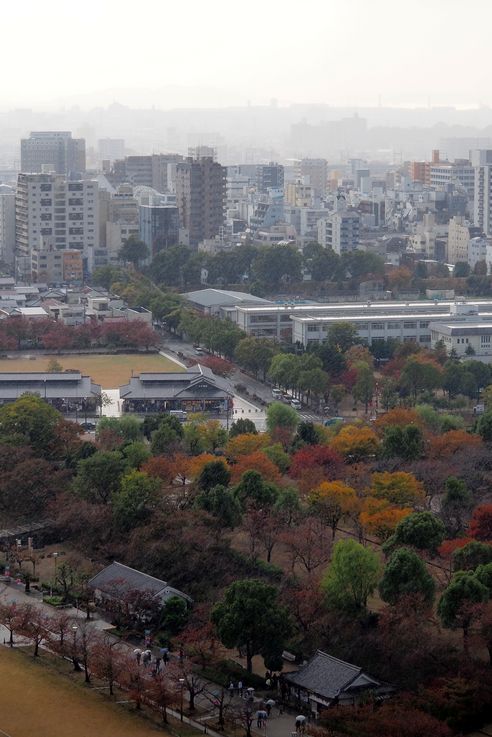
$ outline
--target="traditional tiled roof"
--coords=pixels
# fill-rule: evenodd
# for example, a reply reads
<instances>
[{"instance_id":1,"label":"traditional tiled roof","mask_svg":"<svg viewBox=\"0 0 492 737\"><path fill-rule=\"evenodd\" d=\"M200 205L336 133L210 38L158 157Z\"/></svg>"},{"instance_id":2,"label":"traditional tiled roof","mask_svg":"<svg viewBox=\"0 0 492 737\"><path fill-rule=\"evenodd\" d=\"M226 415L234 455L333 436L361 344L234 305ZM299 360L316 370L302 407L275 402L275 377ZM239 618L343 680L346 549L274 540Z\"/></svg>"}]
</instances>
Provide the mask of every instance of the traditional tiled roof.
<instances>
[{"instance_id":1,"label":"traditional tiled roof","mask_svg":"<svg viewBox=\"0 0 492 737\"><path fill-rule=\"evenodd\" d=\"M378 688L382 683L363 672L362 668L338 659L322 651L318 650L312 658L298 671L287 675L286 680L293 685L317 695L327 700L336 699L341 693L346 691L367 688Z\"/></svg>"},{"instance_id":2,"label":"traditional tiled roof","mask_svg":"<svg viewBox=\"0 0 492 737\"><path fill-rule=\"evenodd\" d=\"M97 589L109 595L114 598L122 598L126 593L136 590L150 592L160 599L163 603L173 596L177 596L189 600L188 596L179 590L175 589L166 582L127 566L115 561L90 579L89 584L92 588Z\"/></svg>"}]
</instances>

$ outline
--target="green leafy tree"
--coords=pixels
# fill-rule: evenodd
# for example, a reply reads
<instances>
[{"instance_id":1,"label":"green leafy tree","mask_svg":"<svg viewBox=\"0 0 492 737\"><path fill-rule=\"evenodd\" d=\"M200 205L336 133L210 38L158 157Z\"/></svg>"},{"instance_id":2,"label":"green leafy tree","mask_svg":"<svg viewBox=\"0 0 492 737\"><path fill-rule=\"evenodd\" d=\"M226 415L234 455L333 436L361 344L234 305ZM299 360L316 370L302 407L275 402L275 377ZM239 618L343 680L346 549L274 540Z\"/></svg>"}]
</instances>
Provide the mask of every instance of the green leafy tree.
<instances>
[{"instance_id":1,"label":"green leafy tree","mask_svg":"<svg viewBox=\"0 0 492 737\"><path fill-rule=\"evenodd\" d=\"M288 611L280 604L276 588L259 580L250 579L233 582L226 590L222 601L212 609L212 620L222 643L229 648L242 648L245 652L248 672L252 673L252 659L255 654L261 654L266 660L279 658L291 633L291 625Z\"/></svg>"},{"instance_id":2,"label":"green leafy tree","mask_svg":"<svg viewBox=\"0 0 492 737\"><path fill-rule=\"evenodd\" d=\"M327 373L320 368L314 368L306 370L299 371L298 386L301 391L307 393L309 403L311 403L312 395L317 403L320 399L328 390L329 384L329 377Z\"/></svg>"},{"instance_id":3,"label":"green leafy tree","mask_svg":"<svg viewBox=\"0 0 492 737\"><path fill-rule=\"evenodd\" d=\"M278 497L278 489L272 484L265 481L260 473L254 470L247 470L242 476L240 481L236 486L234 490L235 497L237 498L243 509L253 506L257 508L270 507L274 504Z\"/></svg>"},{"instance_id":4,"label":"green leafy tree","mask_svg":"<svg viewBox=\"0 0 492 737\"><path fill-rule=\"evenodd\" d=\"M272 359L268 374L270 379L275 383L286 389L291 389L297 386L299 377L300 369L299 357L292 354L277 354Z\"/></svg>"},{"instance_id":5,"label":"green leafy tree","mask_svg":"<svg viewBox=\"0 0 492 737\"><path fill-rule=\"evenodd\" d=\"M441 505L442 518L449 532L453 537L457 536L463 532L466 526L466 519L473 506L473 497L470 491L468 490L464 481L455 477L449 477L446 481L446 491L443 497Z\"/></svg>"},{"instance_id":6,"label":"green leafy tree","mask_svg":"<svg viewBox=\"0 0 492 737\"><path fill-rule=\"evenodd\" d=\"M478 618L480 611L480 605L487 601L489 594L487 587L479 581L473 572L458 572L443 593L439 601L437 611L444 627L463 630L463 641L465 652L468 651L469 630L474 621Z\"/></svg>"},{"instance_id":7,"label":"green leafy tree","mask_svg":"<svg viewBox=\"0 0 492 737\"><path fill-rule=\"evenodd\" d=\"M132 263L135 268L137 268L140 262L144 261L148 258L149 250L145 242L141 240L136 236L133 235L125 240L119 252L119 257L121 261Z\"/></svg>"},{"instance_id":8,"label":"green leafy tree","mask_svg":"<svg viewBox=\"0 0 492 737\"><path fill-rule=\"evenodd\" d=\"M207 491L217 486L222 486L227 487L230 481L231 475L229 469L223 460L217 460L215 461L211 461L205 464L201 471L197 481L199 488L204 491Z\"/></svg>"},{"instance_id":9,"label":"green leafy tree","mask_svg":"<svg viewBox=\"0 0 492 737\"><path fill-rule=\"evenodd\" d=\"M381 597L386 603L395 604L403 597L410 595L420 595L427 605L431 605L434 599L435 591L435 584L424 563L416 553L406 548L400 548L392 554L385 568L379 587Z\"/></svg>"},{"instance_id":10,"label":"green leafy tree","mask_svg":"<svg viewBox=\"0 0 492 737\"><path fill-rule=\"evenodd\" d=\"M492 411L488 411L482 415L478 421L477 426L477 430L480 435L484 441L488 443L492 441Z\"/></svg>"},{"instance_id":11,"label":"green leafy tree","mask_svg":"<svg viewBox=\"0 0 492 737\"><path fill-rule=\"evenodd\" d=\"M489 597L492 596L492 561L490 563L479 565L475 571L475 574L478 580L486 587L488 591Z\"/></svg>"},{"instance_id":12,"label":"green leafy tree","mask_svg":"<svg viewBox=\"0 0 492 737\"><path fill-rule=\"evenodd\" d=\"M182 597L176 596L171 596L166 602L163 608L161 621L163 628L169 635L173 637L177 635L183 630L187 623L189 616L188 608L186 602Z\"/></svg>"},{"instance_id":13,"label":"green leafy tree","mask_svg":"<svg viewBox=\"0 0 492 737\"><path fill-rule=\"evenodd\" d=\"M280 443L276 443L263 449L263 453L276 465L282 474L284 474L288 471L290 464L290 458L289 454L285 451Z\"/></svg>"},{"instance_id":14,"label":"green leafy tree","mask_svg":"<svg viewBox=\"0 0 492 737\"><path fill-rule=\"evenodd\" d=\"M398 402L397 382L391 378L384 378L380 384L380 402L383 409L387 411L397 406Z\"/></svg>"},{"instance_id":15,"label":"green leafy tree","mask_svg":"<svg viewBox=\"0 0 492 737\"><path fill-rule=\"evenodd\" d=\"M382 455L387 458L392 458L397 457L407 461L411 461L419 459L422 455L424 450L424 440L422 432L419 427L415 425L399 426L398 425L385 427L382 446Z\"/></svg>"},{"instance_id":16,"label":"green leafy tree","mask_svg":"<svg viewBox=\"0 0 492 737\"><path fill-rule=\"evenodd\" d=\"M254 422L248 418L239 418L233 422L229 431L229 438L232 438L238 435L247 434L257 434L256 426Z\"/></svg>"},{"instance_id":17,"label":"green leafy tree","mask_svg":"<svg viewBox=\"0 0 492 737\"><path fill-rule=\"evenodd\" d=\"M453 563L455 571L462 570L474 570L480 565L485 565L492 562L492 545L479 541L471 541L461 548L456 549L453 553Z\"/></svg>"},{"instance_id":18,"label":"green leafy tree","mask_svg":"<svg viewBox=\"0 0 492 737\"><path fill-rule=\"evenodd\" d=\"M277 287L281 284L287 284L293 282L297 282L301 280L301 273L302 257L295 246L287 245L287 246L275 244L271 246L262 247L259 251L252 264L253 277L270 288Z\"/></svg>"},{"instance_id":19,"label":"green leafy tree","mask_svg":"<svg viewBox=\"0 0 492 737\"><path fill-rule=\"evenodd\" d=\"M433 555L444 539L445 535L445 529L442 521L429 512L415 512L404 518L398 525L395 532L383 546L385 552L393 550L397 546L403 546L407 545L423 551L427 551Z\"/></svg>"},{"instance_id":20,"label":"green leafy tree","mask_svg":"<svg viewBox=\"0 0 492 737\"><path fill-rule=\"evenodd\" d=\"M366 609L368 597L372 594L378 584L381 574L379 558L376 553L351 539L339 540L334 546L332 560L323 577L321 585L329 607L343 611L351 611L360 612Z\"/></svg>"},{"instance_id":21,"label":"green leafy tree","mask_svg":"<svg viewBox=\"0 0 492 737\"><path fill-rule=\"evenodd\" d=\"M33 395L25 394L15 401L0 408L0 438L2 442L29 445L32 449L35 455L47 458L55 458L60 456L60 440L59 431L64 421L59 412L41 398Z\"/></svg>"},{"instance_id":22,"label":"green leafy tree","mask_svg":"<svg viewBox=\"0 0 492 737\"><path fill-rule=\"evenodd\" d=\"M127 415L120 418L112 417L102 417L99 421L97 427L97 437L99 437L106 431L110 431L126 442L131 442L136 441L142 438L143 432L142 424L137 418L130 415Z\"/></svg>"},{"instance_id":23,"label":"green leafy tree","mask_svg":"<svg viewBox=\"0 0 492 737\"><path fill-rule=\"evenodd\" d=\"M272 434L279 429L294 433L299 423L299 416L296 410L289 406L278 402L273 402L268 406L266 414L267 415L266 422L268 432Z\"/></svg>"},{"instance_id":24,"label":"green leafy tree","mask_svg":"<svg viewBox=\"0 0 492 737\"><path fill-rule=\"evenodd\" d=\"M407 360L400 375L400 385L411 393L415 400L419 393L425 390L430 391L440 386L442 382L442 378L438 366L431 362L420 360L418 355L412 355Z\"/></svg>"},{"instance_id":25,"label":"green leafy tree","mask_svg":"<svg viewBox=\"0 0 492 737\"><path fill-rule=\"evenodd\" d=\"M255 377L261 376L264 381L274 355L279 351L272 340L252 337L247 337L240 340L235 350L235 358L239 365L248 370L254 373Z\"/></svg>"},{"instance_id":26,"label":"green leafy tree","mask_svg":"<svg viewBox=\"0 0 492 737\"><path fill-rule=\"evenodd\" d=\"M238 500L232 491L223 486L219 485L201 493L196 497L196 504L199 508L203 509L213 516L217 521L219 532L224 528L233 529L239 525L241 521L241 507Z\"/></svg>"},{"instance_id":27,"label":"green leafy tree","mask_svg":"<svg viewBox=\"0 0 492 737\"><path fill-rule=\"evenodd\" d=\"M471 270L470 265L466 262L457 262L454 267L453 272L453 276L458 278L467 277L469 276Z\"/></svg>"},{"instance_id":28,"label":"green leafy tree","mask_svg":"<svg viewBox=\"0 0 492 737\"><path fill-rule=\"evenodd\" d=\"M121 453L117 451L97 451L96 453L78 463L76 476L73 483L73 488L76 494L95 503L108 503L115 492L119 489L120 481L125 470L125 462Z\"/></svg>"},{"instance_id":29,"label":"green leafy tree","mask_svg":"<svg viewBox=\"0 0 492 737\"><path fill-rule=\"evenodd\" d=\"M177 448L184 435L183 429L176 417L172 417L170 421L166 420L161 422L158 428L152 432L151 439L151 450L153 455L167 455Z\"/></svg>"},{"instance_id":30,"label":"green leafy tree","mask_svg":"<svg viewBox=\"0 0 492 737\"><path fill-rule=\"evenodd\" d=\"M339 353L345 353L354 345L355 345L361 342L356 329L352 323L343 321L339 321L332 324L328 330L327 339L328 346Z\"/></svg>"},{"instance_id":31,"label":"green leafy tree","mask_svg":"<svg viewBox=\"0 0 492 737\"><path fill-rule=\"evenodd\" d=\"M141 441L136 441L127 444L121 448L121 452L126 461L128 468L138 469L152 456L147 445Z\"/></svg>"},{"instance_id":32,"label":"green leafy tree","mask_svg":"<svg viewBox=\"0 0 492 737\"><path fill-rule=\"evenodd\" d=\"M113 496L113 514L116 526L123 531L132 529L145 521L158 500L159 480L139 471L133 470L122 478L119 490Z\"/></svg>"},{"instance_id":33,"label":"green leafy tree","mask_svg":"<svg viewBox=\"0 0 492 737\"><path fill-rule=\"evenodd\" d=\"M320 434L314 423L307 421L303 421L298 424L297 433L294 442L295 445L316 445L320 444Z\"/></svg>"}]
</instances>

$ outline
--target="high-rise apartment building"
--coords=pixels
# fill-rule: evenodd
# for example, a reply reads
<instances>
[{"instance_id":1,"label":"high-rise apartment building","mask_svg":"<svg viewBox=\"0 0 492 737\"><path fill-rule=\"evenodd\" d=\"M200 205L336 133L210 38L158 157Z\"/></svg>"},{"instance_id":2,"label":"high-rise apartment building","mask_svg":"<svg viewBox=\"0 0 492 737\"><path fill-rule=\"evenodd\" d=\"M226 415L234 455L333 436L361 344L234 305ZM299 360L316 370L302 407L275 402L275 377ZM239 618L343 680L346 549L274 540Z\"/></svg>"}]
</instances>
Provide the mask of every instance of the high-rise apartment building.
<instances>
[{"instance_id":1,"label":"high-rise apartment building","mask_svg":"<svg viewBox=\"0 0 492 737\"><path fill-rule=\"evenodd\" d=\"M35 174L19 173L16 197L16 259L17 269L20 276L28 276L30 269L30 258L33 250L57 250L74 249L82 252L85 270L90 272L93 267L94 252L98 247L99 238L98 227L98 182L91 180L72 181L63 176L52 174Z\"/></svg>"},{"instance_id":2,"label":"high-rise apartment building","mask_svg":"<svg viewBox=\"0 0 492 737\"><path fill-rule=\"evenodd\" d=\"M15 242L15 193L14 189L6 185L0 185L0 261L11 266L14 262Z\"/></svg>"},{"instance_id":3,"label":"high-rise apartment building","mask_svg":"<svg viewBox=\"0 0 492 737\"><path fill-rule=\"evenodd\" d=\"M181 226L184 230L188 241L191 246L197 246L200 241L213 238L220 233L220 229L224 224L224 217L226 194L226 168L209 157L194 159L190 157L184 162L176 165L176 194Z\"/></svg>"},{"instance_id":4,"label":"high-rise apartment building","mask_svg":"<svg viewBox=\"0 0 492 737\"><path fill-rule=\"evenodd\" d=\"M69 131L42 131L40 132L31 132L30 137L21 140L21 171L28 173L54 173L69 176L78 176L86 170L85 139L74 139Z\"/></svg>"},{"instance_id":5,"label":"high-rise apartment building","mask_svg":"<svg viewBox=\"0 0 492 737\"><path fill-rule=\"evenodd\" d=\"M150 261L160 252L168 248L179 244L179 218L178 207L171 205L150 206L143 205L139 207L140 219L140 239L145 242L149 250L149 256L148 260Z\"/></svg>"},{"instance_id":6,"label":"high-rise apartment building","mask_svg":"<svg viewBox=\"0 0 492 737\"><path fill-rule=\"evenodd\" d=\"M318 242L326 248L330 248L339 255L343 253L357 249L359 243L360 225L360 217L357 212L348 210L343 202L338 201L336 210L325 218L320 219L318 223Z\"/></svg>"},{"instance_id":7,"label":"high-rise apartment building","mask_svg":"<svg viewBox=\"0 0 492 737\"><path fill-rule=\"evenodd\" d=\"M482 232L480 228L473 225L462 216L456 216L449 220L448 233L447 258L449 263L454 264L461 262L468 262L469 246L470 241L480 236Z\"/></svg>"},{"instance_id":8,"label":"high-rise apartment building","mask_svg":"<svg viewBox=\"0 0 492 737\"><path fill-rule=\"evenodd\" d=\"M492 235L492 150L490 149L472 151L471 158L471 162L475 172L474 203L474 223L481 231L487 235Z\"/></svg>"},{"instance_id":9,"label":"high-rise apartment building","mask_svg":"<svg viewBox=\"0 0 492 737\"><path fill-rule=\"evenodd\" d=\"M271 162L267 165L258 165L256 168L256 183L257 191L263 193L267 193L270 188L283 188L284 184L284 166L277 163Z\"/></svg>"},{"instance_id":10,"label":"high-rise apartment building","mask_svg":"<svg viewBox=\"0 0 492 737\"><path fill-rule=\"evenodd\" d=\"M309 177L309 183L318 197L323 197L326 195L327 183L327 159L305 158L300 161L299 168L300 177Z\"/></svg>"}]
</instances>

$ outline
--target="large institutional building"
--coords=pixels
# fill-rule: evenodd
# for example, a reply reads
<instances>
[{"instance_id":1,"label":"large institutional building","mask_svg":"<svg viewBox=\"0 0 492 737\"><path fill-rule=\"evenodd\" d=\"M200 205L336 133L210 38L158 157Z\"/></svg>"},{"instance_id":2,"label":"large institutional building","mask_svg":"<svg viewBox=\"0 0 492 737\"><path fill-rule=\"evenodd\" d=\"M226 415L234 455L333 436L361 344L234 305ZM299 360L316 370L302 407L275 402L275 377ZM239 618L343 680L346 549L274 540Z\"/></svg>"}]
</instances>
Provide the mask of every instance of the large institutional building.
<instances>
[{"instance_id":1,"label":"large institutional building","mask_svg":"<svg viewBox=\"0 0 492 737\"><path fill-rule=\"evenodd\" d=\"M21 171L32 173L48 173L53 172L58 174L79 176L86 168L85 139L73 139L70 131L42 131L40 132L31 132L30 137L21 140Z\"/></svg>"}]
</instances>

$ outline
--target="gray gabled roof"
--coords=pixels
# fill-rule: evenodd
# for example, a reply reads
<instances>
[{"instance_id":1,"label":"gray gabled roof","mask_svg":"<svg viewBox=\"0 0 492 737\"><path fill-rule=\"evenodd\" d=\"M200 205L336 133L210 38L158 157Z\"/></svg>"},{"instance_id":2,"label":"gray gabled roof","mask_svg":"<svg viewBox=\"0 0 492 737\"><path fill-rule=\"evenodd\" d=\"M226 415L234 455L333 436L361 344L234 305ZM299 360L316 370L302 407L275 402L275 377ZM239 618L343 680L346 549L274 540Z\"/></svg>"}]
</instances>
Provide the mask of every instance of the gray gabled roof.
<instances>
[{"instance_id":1,"label":"gray gabled roof","mask_svg":"<svg viewBox=\"0 0 492 737\"><path fill-rule=\"evenodd\" d=\"M299 671L287 674L286 680L293 685L317 695L327 700L336 699L341 693L350 689L376 687L382 686L381 682L364 673L361 668L338 659L318 649L315 654Z\"/></svg>"},{"instance_id":2,"label":"gray gabled roof","mask_svg":"<svg viewBox=\"0 0 492 737\"><path fill-rule=\"evenodd\" d=\"M187 300L204 307L209 307L223 305L232 305L242 303L256 303L271 304L269 301L251 294L244 292L208 288L187 293L181 295Z\"/></svg>"},{"instance_id":3,"label":"gray gabled roof","mask_svg":"<svg viewBox=\"0 0 492 737\"><path fill-rule=\"evenodd\" d=\"M89 580L89 586L99 590L107 594L113 598L121 598L131 591L137 590L150 592L160 599L163 603L170 598L174 596L178 596L187 600L191 600L188 596L179 590L175 589L166 582L115 561L109 565Z\"/></svg>"}]
</instances>

